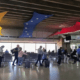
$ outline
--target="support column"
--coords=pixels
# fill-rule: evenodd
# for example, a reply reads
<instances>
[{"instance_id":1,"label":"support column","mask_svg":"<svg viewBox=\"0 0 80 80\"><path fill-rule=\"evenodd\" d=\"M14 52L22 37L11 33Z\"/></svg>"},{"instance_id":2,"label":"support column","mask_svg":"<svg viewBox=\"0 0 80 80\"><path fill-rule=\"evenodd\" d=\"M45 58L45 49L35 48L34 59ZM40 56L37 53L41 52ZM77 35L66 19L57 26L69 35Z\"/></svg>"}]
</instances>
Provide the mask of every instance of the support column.
<instances>
[{"instance_id":1,"label":"support column","mask_svg":"<svg viewBox=\"0 0 80 80\"><path fill-rule=\"evenodd\" d=\"M67 48L68 52L70 52L70 43L65 43L63 38L60 38L57 43L57 49L60 49L58 48L63 47L63 49Z\"/></svg>"},{"instance_id":2,"label":"support column","mask_svg":"<svg viewBox=\"0 0 80 80\"><path fill-rule=\"evenodd\" d=\"M62 48L62 38L60 38L57 42L57 48L58 50L61 46Z\"/></svg>"}]
</instances>

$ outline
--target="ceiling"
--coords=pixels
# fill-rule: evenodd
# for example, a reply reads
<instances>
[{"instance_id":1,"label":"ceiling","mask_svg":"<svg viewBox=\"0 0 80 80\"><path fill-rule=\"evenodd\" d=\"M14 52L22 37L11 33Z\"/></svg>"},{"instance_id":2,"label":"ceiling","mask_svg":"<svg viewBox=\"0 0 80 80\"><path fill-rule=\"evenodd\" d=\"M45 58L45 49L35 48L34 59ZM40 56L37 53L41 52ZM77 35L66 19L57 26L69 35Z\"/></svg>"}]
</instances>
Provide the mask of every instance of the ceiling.
<instances>
[{"instance_id":1,"label":"ceiling","mask_svg":"<svg viewBox=\"0 0 80 80\"><path fill-rule=\"evenodd\" d=\"M37 25L35 29L35 31L46 31L54 33L55 32L59 30L64 27L68 27L72 26L78 21L80 21L80 0L0 0L0 12L7 11L9 12L4 16L4 17L0 23L0 25L4 28L19 29L23 29L24 26L23 23L29 21L32 17L34 11L42 14L51 14L49 15L53 14L53 16L45 20L44 20Z\"/></svg>"}]
</instances>

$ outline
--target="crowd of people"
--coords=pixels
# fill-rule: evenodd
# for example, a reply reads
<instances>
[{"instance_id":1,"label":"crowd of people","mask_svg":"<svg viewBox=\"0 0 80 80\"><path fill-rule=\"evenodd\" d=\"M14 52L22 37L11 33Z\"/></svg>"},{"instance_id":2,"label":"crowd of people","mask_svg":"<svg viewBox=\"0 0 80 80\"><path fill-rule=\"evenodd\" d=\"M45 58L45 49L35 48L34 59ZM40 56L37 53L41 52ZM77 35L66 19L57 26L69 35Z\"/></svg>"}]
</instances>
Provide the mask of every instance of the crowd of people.
<instances>
[{"instance_id":1,"label":"crowd of people","mask_svg":"<svg viewBox=\"0 0 80 80\"><path fill-rule=\"evenodd\" d=\"M71 49L69 53L66 47L64 50L62 47L59 48L57 54L58 52L58 60L57 61L58 65L60 65L62 61L63 58L64 60L63 59L64 63L69 63L69 60L73 60L73 64L77 62L78 60L80 63L80 58L79 60L80 56L80 45L78 49L77 48L72 51ZM26 56L28 55L26 51L24 52L23 52L21 47L18 45L17 46L17 47L11 50L12 54L14 54L15 57L12 65L14 65L14 64L16 60L16 64L19 66L22 66L23 62L23 55L27 55ZM50 51L47 53L46 49L44 47L43 49L41 45L38 50L38 57L36 61L35 66L37 66L38 61L41 67L42 65L43 67L43 62L45 61L49 62L49 58L47 54L50 53ZM3 50L4 46L1 46L0 49L0 66L1 68L1 64L3 56ZM6 49L5 53L9 53ZM54 52L54 51L53 50L53 52ZM42 60L42 61L41 62L41 60Z\"/></svg>"},{"instance_id":2,"label":"crowd of people","mask_svg":"<svg viewBox=\"0 0 80 80\"><path fill-rule=\"evenodd\" d=\"M80 56L80 45L78 49L76 47L73 51L72 49L68 52L67 48L63 49L61 46L58 50L58 62L57 60L58 65L60 65L62 61L62 59L64 59L64 63L69 63L70 60L73 60L73 64L75 64L78 60L80 63L80 58L79 60Z\"/></svg>"},{"instance_id":3,"label":"crowd of people","mask_svg":"<svg viewBox=\"0 0 80 80\"><path fill-rule=\"evenodd\" d=\"M15 64L14 64L16 60L16 63L18 66L22 66L23 60L23 55L27 55L26 56L28 55L26 51L24 52L23 52L21 47L18 45L17 46L17 47L11 50L12 54L14 54L14 58L15 57L13 61L13 65L12 63L13 67ZM35 64L36 67L37 64L39 60L40 66L42 66L44 61L47 60L47 54L46 49L43 48L42 50L42 46L40 46L40 48L38 50L38 58ZM0 49L0 68L1 66L2 59L3 57L3 53L4 55L3 50L4 46L1 46ZM9 53L7 49L5 52L5 53ZM42 59L42 64L41 62Z\"/></svg>"}]
</instances>

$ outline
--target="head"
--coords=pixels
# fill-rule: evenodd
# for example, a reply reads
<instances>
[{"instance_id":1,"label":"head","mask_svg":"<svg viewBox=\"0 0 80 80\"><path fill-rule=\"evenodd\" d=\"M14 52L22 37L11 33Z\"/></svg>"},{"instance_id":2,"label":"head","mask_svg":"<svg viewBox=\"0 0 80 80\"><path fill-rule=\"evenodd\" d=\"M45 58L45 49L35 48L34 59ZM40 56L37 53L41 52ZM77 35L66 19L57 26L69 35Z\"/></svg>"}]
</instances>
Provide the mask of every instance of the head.
<instances>
[{"instance_id":1,"label":"head","mask_svg":"<svg viewBox=\"0 0 80 80\"><path fill-rule=\"evenodd\" d=\"M2 45L1 48L4 48L4 45Z\"/></svg>"},{"instance_id":2,"label":"head","mask_svg":"<svg viewBox=\"0 0 80 80\"><path fill-rule=\"evenodd\" d=\"M19 45L17 45L17 48L19 48Z\"/></svg>"},{"instance_id":3,"label":"head","mask_svg":"<svg viewBox=\"0 0 80 80\"><path fill-rule=\"evenodd\" d=\"M62 47L59 48L62 49Z\"/></svg>"},{"instance_id":4,"label":"head","mask_svg":"<svg viewBox=\"0 0 80 80\"><path fill-rule=\"evenodd\" d=\"M40 46L40 50L42 47L43 46Z\"/></svg>"},{"instance_id":5,"label":"head","mask_svg":"<svg viewBox=\"0 0 80 80\"><path fill-rule=\"evenodd\" d=\"M51 50L47 51L50 52L50 51Z\"/></svg>"},{"instance_id":6,"label":"head","mask_svg":"<svg viewBox=\"0 0 80 80\"><path fill-rule=\"evenodd\" d=\"M24 52L26 53L28 51L25 50Z\"/></svg>"}]
</instances>

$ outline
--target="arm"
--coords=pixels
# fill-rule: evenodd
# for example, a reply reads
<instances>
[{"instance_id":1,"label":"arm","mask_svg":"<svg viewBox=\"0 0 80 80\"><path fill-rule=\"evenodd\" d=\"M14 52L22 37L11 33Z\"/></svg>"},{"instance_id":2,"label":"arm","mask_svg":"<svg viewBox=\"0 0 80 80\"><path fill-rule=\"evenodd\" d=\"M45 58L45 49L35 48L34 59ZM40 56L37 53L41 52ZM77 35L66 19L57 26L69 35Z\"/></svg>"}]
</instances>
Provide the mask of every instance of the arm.
<instances>
[{"instance_id":1,"label":"arm","mask_svg":"<svg viewBox=\"0 0 80 80\"><path fill-rule=\"evenodd\" d=\"M27 54L22 51L23 55L27 55Z\"/></svg>"},{"instance_id":2,"label":"arm","mask_svg":"<svg viewBox=\"0 0 80 80\"><path fill-rule=\"evenodd\" d=\"M17 51L15 47L13 50L12 48L13 52L15 52Z\"/></svg>"}]
</instances>

